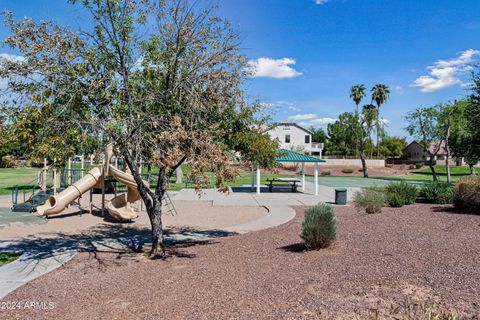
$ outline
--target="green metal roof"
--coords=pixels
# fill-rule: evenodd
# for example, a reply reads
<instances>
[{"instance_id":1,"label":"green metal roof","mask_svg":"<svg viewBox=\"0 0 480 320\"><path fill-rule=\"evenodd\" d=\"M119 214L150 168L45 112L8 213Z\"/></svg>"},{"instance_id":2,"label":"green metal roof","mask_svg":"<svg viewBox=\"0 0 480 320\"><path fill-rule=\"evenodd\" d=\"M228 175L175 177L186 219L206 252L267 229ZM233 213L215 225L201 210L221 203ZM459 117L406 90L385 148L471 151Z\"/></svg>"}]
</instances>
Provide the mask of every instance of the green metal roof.
<instances>
[{"instance_id":1,"label":"green metal roof","mask_svg":"<svg viewBox=\"0 0 480 320\"><path fill-rule=\"evenodd\" d=\"M319 159L312 156L307 155L289 150L281 149L278 150L283 154L280 157L276 158L277 163L278 162L326 162L325 160Z\"/></svg>"}]
</instances>

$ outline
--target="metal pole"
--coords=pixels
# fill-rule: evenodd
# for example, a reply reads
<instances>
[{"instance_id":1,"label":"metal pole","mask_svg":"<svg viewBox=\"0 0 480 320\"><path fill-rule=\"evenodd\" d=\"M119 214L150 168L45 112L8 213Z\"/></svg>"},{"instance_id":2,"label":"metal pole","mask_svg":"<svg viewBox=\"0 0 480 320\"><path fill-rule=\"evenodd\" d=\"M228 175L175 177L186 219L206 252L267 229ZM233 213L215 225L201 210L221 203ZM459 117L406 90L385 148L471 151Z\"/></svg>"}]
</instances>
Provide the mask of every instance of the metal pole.
<instances>
[{"instance_id":1,"label":"metal pole","mask_svg":"<svg viewBox=\"0 0 480 320\"><path fill-rule=\"evenodd\" d=\"M84 176L84 155L82 155L81 158L81 178L85 177Z\"/></svg>"},{"instance_id":2,"label":"metal pole","mask_svg":"<svg viewBox=\"0 0 480 320\"><path fill-rule=\"evenodd\" d=\"M302 162L302 190L304 193L305 189L305 162Z\"/></svg>"},{"instance_id":3,"label":"metal pole","mask_svg":"<svg viewBox=\"0 0 480 320\"><path fill-rule=\"evenodd\" d=\"M260 194L260 169L258 165L257 164L256 175L256 193L259 194Z\"/></svg>"},{"instance_id":4,"label":"metal pole","mask_svg":"<svg viewBox=\"0 0 480 320\"><path fill-rule=\"evenodd\" d=\"M67 184L70 185L72 184L72 171L71 158L68 158L67 167Z\"/></svg>"}]
</instances>

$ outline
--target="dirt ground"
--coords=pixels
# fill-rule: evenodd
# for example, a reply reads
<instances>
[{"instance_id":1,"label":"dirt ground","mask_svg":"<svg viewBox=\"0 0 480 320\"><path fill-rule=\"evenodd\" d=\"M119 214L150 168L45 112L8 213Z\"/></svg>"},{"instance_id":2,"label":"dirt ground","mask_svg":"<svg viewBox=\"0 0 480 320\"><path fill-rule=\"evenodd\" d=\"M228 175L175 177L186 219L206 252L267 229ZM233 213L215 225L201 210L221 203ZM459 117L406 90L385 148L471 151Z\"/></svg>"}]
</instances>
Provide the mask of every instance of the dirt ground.
<instances>
[{"instance_id":1,"label":"dirt ground","mask_svg":"<svg viewBox=\"0 0 480 320\"><path fill-rule=\"evenodd\" d=\"M43 217L36 217L35 213L28 214L33 216L28 223L15 222L7 225L0 225L0 240L15 240L29 237L42 238L50 238L58 235L73 234L77 234L86 231L90 228L100 228L115 224L115 227L132 228L142 229L150 227L150 223L146 212L139 212L138 218L134 219L132 223L118 223L112 220L109 216L103 217L98 214L94 216L88 212L80 216L78 206L72 206L60 214L52 216L47 220ZM174 215L167 214L168 208L164 207L163 223L167 228L186 227L200 229L219 229L249 222L260 218L269 212L265 207L244 206L240 207L232 206L212 206L212 201L172 201L178 214ZM88 201L85 201L83 208L88 208ZM38 219L38 223L35 223L34 217ZM14 215L18 213L8 213Z\"/></svg>"},{"instance_id":2,"label":"dirt ground","mask_svg":"<svg viewBox=\"0 0 480 320\"><path fill-rule=\"evenodd\" d=\"M363 172L361 170L361 166L334 166L323 163L319 163L319 175L324 171L330 171L330 176L363 176ZM405 175L413 171L418 171L418 169L409 169L409 166L395 165L392 167L368 167L369 176L375 177L376 176L392 176ZM285 167L279 170L282 173L292 173L292 171L299 171L300 167L296 168L292 166L288 167ZM307 175L314 175L314 167L308 165L304 168ZM342 170L346 168L350 168L353 169L353 173L343 173Z\"/></svg>"},{"instance_id":3,"label":"dirt ground","mask_svg":"<svg viewBox=\"0 0 480 320\"><path fill-rule=\"evenodd\" d=\"M0 318L11 319L292 319L426 319L421 315L435 303L437 309L454 310L462 315L461 319L480 319L480 215L459 214L447 206L417 204L400 208L385 208L381 214L367 215L356 212L353 207L337 207L338 239L330 248L305 253L299 237L304 208L297 208L297 217L285 225L257 232L176 248L166 260L151 260L138 253L124 254L114 253L80 254L63 267L25 285L6 297L4 301L38 301L53 305L45 310L0 310Z\"/></svg>"}]
</instances>

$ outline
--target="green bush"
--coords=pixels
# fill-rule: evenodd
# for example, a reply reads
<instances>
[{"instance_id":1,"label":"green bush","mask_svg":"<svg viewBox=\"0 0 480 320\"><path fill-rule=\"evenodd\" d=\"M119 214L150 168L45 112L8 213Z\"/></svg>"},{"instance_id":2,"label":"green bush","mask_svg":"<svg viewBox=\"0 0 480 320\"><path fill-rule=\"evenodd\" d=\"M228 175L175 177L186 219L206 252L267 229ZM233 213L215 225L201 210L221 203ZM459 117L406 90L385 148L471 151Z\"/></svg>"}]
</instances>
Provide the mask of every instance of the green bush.
<instances>
[{"instance_id":1,"label":"green bush","mask_svg":"<svg viewBox=\"0 0 480 320\"><path fill-rule=\"evenodd\" d=\"M461 177L455 185L454 192L454 204L456 208L479 212L480 210L480 176L470 176L468 177Z\"/></svg>"},{"instance_id":2,"label":"green bush","mask_svg":"<svg viewBox=\"0 0 480 320\"><path fill-rule=\"evenodd\" d=\"M321 176L329 176L331 175L331 171L329 170L322 170L321 172Z\"/></svg>"},{"instance_id":3,"label":"green bush","mask_svg":"<svg viewBox=\"0 0 480 320\"><path fill-rule=\"evenodd\" d=\"M419 163L415 164L415 166L416 169L420 169L424 166L423 165L422 163Z\"/></svg>"},{"instance_id":4,"label":"green bush","mask_svg":"<svg viewBox=\"0 0 480 320\"><path fill-rule=\"evenodd\" d=\"M423 187L420 190L420 196L424 197L426 201L433 203L440 204L453 204L453 189L452 185L442 182L435 181L437 182L431 182L425 183Z\"/></svg>"},{"instance_id":5,"label":"green bush","mask_svg":"<svg viewBox=\"0 0 480 320\"><path fill-rule=\"evenodd\" d=\"M385 188L385 192L387 193L387 201L389 205L393 207L400 207L406 204L412 204L416 202L417 194L418 194L417 187L414 185L403 181L401 182L388 184Z\"/></svg>"},{"instance_id":6,"label":"green bush","mask_svg":"<svg viewBox=\"0 0 480 320\"><path fill-rule=\"evenodd\" d=\"M386 196L386 201L389 207L403 207L406 203L405 204L405 199L401 194L393 193L387 193Z\"/></svg>"},{"instance_id":7,"label":"green bush","mask_svg":"<svg viewBox=\"0 0 480 320\"><path fill-rule=\"evenodd\" d=\"M335 240L337 231L335 210L332 206L325 204L319 204L305 210L305 216L302 225L302 232L301 237L305 244L306 250L317 250L329 246L331 242Z\"/></svg>"},{"instance_id":8,"label":"green bush","mask_svg":"<svg viewBox=\"0 0 480 320\"><path fill-rule=\"evenodd\" d=\"M347 168L342 169L342 172L346 174L350 174L354 172L355 171L351 168L347 167Z\"/></svg>"},{"instance_id":9,"label":"green bush","mask_svg":"<svg viewBox=\"0 0 480 320\"><path fill-rule=\"evenodd\" d=\"M386 198L385 194L381 190L372 188L366 188L354 193L353 200L356 208L365 210L366 213L370 214L377 213L381 212L382 207L386 204Z\"/></svg>"}]
</instances>

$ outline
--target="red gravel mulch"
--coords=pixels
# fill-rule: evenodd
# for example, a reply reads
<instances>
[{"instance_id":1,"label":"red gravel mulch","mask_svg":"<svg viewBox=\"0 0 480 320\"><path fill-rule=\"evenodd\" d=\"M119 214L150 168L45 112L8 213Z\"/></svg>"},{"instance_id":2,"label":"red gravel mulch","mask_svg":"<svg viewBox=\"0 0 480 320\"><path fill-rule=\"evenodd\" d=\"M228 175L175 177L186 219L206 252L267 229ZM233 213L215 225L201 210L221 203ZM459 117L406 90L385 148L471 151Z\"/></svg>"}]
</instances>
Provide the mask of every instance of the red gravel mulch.
<instances>
[{"instance_id":1,"label":"red gravel mulch","mask_svg":"<svg viewBox=\"0 0 480 320\"><path fill-rule=\"evenodd\" d=\"M177 255L164 260L151 261L139 254L100 253L96 255L85 253L79 254L65 266L26 285L6 297L4 301L42 301L54 303L54 309L47 310L0 311L0 319L65 319L232 319L420 319L419 314L407 316L414 308L424 308L431 303L455 310L469 319L480 319L480 216L453 213L449 207L418 204L397 209L385 208L381 214L367 215L358 213L351 207L337 207L339 239L330 247L319 251L302 252L300 234L303 208L297 208L297 217L289 223L275 228L233 237L214 240L208 244L178 248ZM396 318L386 315L396 313Z\"/></svg>"}]
</instances>

